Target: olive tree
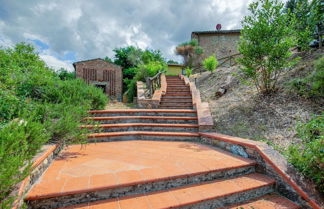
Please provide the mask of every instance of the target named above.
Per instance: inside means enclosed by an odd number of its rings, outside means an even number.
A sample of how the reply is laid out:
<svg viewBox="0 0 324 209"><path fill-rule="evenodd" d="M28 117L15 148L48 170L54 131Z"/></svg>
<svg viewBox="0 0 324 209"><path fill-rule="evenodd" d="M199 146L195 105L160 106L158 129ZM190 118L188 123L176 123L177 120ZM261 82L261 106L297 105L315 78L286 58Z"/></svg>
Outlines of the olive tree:
<svg viewBox="0 0 324 209"><path fill-rule="evenodd" d="M290 59L292 54L289 48L293 47L295 42L292 35L293 31L292 26L288 23L289 15L283 12L284 6L282 3L277 0L260 0L250 4L249 6L250 16L245 16L242 22L241 39L239 45L239 51L243 56L237 59L241 66L241 70L245 76L251 79L260 93L270 93L276 91L276 83L283 69L292 65L294 61Z"/></svg>

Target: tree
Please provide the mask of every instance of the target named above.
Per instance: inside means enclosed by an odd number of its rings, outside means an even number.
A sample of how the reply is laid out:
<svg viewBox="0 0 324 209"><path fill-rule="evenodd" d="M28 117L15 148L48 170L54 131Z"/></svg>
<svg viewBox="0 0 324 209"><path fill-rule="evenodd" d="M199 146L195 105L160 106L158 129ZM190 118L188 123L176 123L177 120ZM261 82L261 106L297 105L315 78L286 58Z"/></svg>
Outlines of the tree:
<svg viewBox="0 0 324 209"><path fill-rule="evenodd" d="M207 70L211 72L213 72L216 68L218 64L218 62L214 55L211 56L203 60L203 67Z"/></svg>
<svg viewBox="0 0 324 209"><path fill-rule="evenodd" d="M180 64L176 61L172 60L168 60L167 63L168 64Z"/></svg>
<svg viewBox="0 0 324 209"><path fill-rule="evenodd" d="M242 22L241 39L239 45L239 52L244 56L237 61L241 64L241 70L246 77L251 79L260 93L270 93L276 91L276 83L283 69L290 66L294 63L294 60L289 59L292 54L289 49L295 44L292 34L293 30L291 25L287 24L289 17L286 13L283 12L284 7L282 3L277 0L260 0L249 5L250 15L245 17Z"/></svg>
<svg viewBox="0 0 324 209"><path fill-rule="evenodd" d="M324 19L323 3L321 3L321 0L314 0L310 1L306 0L289 0L286 4L285 12L290 15L290 19L289 24L292 24L294 26L296 41L297 39L297 46L299 50L305 50L309 49L309 44L311 40L313 40L314 36L317 32L317 27L323 24Z"/></svg>
<svg viewBox="0 0 324 209"><path fill-rule="evenodd" d="M112 59L107 56L103 59L106 61L112 63L114 63Z"/></svg>
<svg viewBox="0 0 324 209"><path fill-rule="evenodd" d="M198 45L198 41L195 39L192 40L188 42L185 42L177 46L175 51L177 55L181 55L183 57L184 63L185 66L188 67L192 68L193 62L193 58L194 60L195 56L197 57L201 56L204 52L202 48L199 46Z"/></svg>

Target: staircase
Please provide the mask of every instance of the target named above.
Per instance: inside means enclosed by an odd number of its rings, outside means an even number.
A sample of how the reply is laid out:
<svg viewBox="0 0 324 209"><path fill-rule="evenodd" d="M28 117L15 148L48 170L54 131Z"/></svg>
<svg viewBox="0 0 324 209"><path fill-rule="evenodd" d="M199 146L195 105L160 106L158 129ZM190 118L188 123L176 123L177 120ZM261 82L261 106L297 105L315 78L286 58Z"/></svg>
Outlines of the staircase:
<svg viewBox="0 0 324 209"><path fill-rule="evenodd" d="M198 143L200 139L198 131L197 112L193 107L190 89L182 80L174 76L167 76L167 83L168 87L166 94L162 96L160 109L142 109L100 110L90 111L91 117L85 119L89 121L95 121L98 125L85 125L81 127L95 130L89 136L89 142L104 142L102 143L89 143L84 149L80 149L80 145L73 145L64 150L45 172L28 193L25 200L29 208L108 208L120 209L193 208L228 208L249 209L254 208L293 209L301 207L277 193L275 180L265 175L256 172L256 161L237 156L223 150Z"/></svg>
<svg viewBox="0 0 324 209"><path fill-rule="evenodd" d="M185 81L181 80L178 76L166 76L167 85L167 89L166 94L162 96L160 104L160 108L169 109L193 109L192 96L190 91L190 87L183 82Z"/></svg>

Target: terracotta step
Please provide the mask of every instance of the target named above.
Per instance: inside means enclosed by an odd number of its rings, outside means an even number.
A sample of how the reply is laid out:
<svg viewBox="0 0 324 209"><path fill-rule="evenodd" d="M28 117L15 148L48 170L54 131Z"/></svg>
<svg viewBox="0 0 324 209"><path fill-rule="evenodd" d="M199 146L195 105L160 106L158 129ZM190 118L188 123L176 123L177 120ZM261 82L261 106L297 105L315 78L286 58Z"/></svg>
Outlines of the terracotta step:
<svg viewBox="0 0 324 209"><path fill-rule="evenodd" d="M170 97L176 96L175 97L181 96L181 97L185 96L192 97L191 93L176 93L172 92L174 93L167 93L163 96Z"/></svg>
<svg viewBox="0 0 324 209"><path fill-rule="evenodd" d="M183 109L171 110L173 109L115 109L111 110L97 110L89 111L90 114L98 117L101 116L105 117L114 116L170 116L170 117L174 116L178 116L193 117L197 115L195 110ZM187 97L190 98L191 100L191 97Z"/></svg>
<svg viewBox="0 0 324 209"><path fill-rule="evenodd" d="M269 194L271 195L266 195L261 197L257 199L244 204L239 204L228 207L225 208L229 209L242 209L240 208L249 209L251 208L256 209L297 209L302 208L296 204L288 199L284 197L277 194Z"/></svg>
<svg viewBox="0 0 324 209"><path fill-rule="evenodd" d="M191 117L171 116L112 116L110 117L89 117L85 119L88 120L92 120L103 124L122 123L143 123L145 120L145 123L171 123L169 124L178 123L197 123L197 117Z"/></svg>
<svg viewBox="0 0 324 209"><path fill-rule="evenodd" d="M171 100L175 99L179 99L192 100L192 97L172 97L162 96L162 100L173 99Z"/></svg>
<svg viewBox="0 0 324 209"><path fill-rule="evenodd" d="M187 206L191 208L217 208L226 206L239 196L241 200L247 200L251 198L255 198L273 191L274 180L268 177L258 174L250 174L244 176L231 179L214 181L207 183L193 185L169 190L126 197L106 200L83 204L73 206L68 208L113 208L125 209L134 208L139 208L143 209L148 208L160 209L165 208L178 208Z"/></svg>
<svg viewBox="0 0 324 209"><path fill-rule="evenodd" d="M174 105L176 104L169 105L161 104L160 107L163 108L172 108L170 109L175 108L193 108L193 107L192 103L191 105Z"/></svg>
<svg viewBox="0 0 324 209"><path fill-rule="evenodd" d="M162 132L160 131L167 132L198 132L198 124L175 124L169 125L171 124L153 123L126 123L124 124L109 124L89 125L84 125L80 127L83 128L94 129L98 128L97 132L103 131L104 132L112 132L131 131L153 131Z"/></svg>
<svg viewBox="0 0 324 209"><path fill-rule="evenodd" d="M156 141L154 140L165 141L193 141L195 142L200 141L200 136L198 132L167 132L159 131L161 132L155 131L125 131L121 132L105 132L89 134L88 137L88 141L93 142L109 142L114 141L135 140L151 140Z"/></svg>
<svg viewBox="0 0 324 209"><path fill-rule="evenodd" d="M163 104L170 103L182 104L191 103L192 105L192 101L181 101L178 100L174 101L162 101L159 103Z"/></svg>
<svg viewBox="0 0 324 209"><path fill-rule="evenodd" d="M77 145L71 145L64 150L50 165L39 180L31 189L26 197L29 208L53 208L62 207L80 202L84 202L117 197L121 198L128 195L165 190L219 179L237 177L237 176L254 172L255 161L236 156L230 153L204 145L187 142L138 141L126 141L128 142L90 143L85 146Z"/></svg>

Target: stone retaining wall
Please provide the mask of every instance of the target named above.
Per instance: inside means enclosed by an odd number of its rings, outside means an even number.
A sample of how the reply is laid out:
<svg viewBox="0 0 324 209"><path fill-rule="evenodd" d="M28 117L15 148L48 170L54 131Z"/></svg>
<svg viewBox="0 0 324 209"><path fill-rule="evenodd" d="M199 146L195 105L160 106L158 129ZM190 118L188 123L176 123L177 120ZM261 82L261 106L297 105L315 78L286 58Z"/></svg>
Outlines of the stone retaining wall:
<svg viewBox="0 0 324 209"><path fill-rule="evenodd" d="M256 168L256 172L262 173L274 178L277 182L276 186L278 191L284 196L291 200L296 202L304 208L309 208L320 209L319 203L315 203L314 199L320 201L320 197L309 189L304 186L301 189L300 185L303 183L299 176L297 176L297 172L287 161L283 156L265 143L225 135L216 133L200 133L202 142L225 150L237 155L255 160L258 164Z"/></svg>

